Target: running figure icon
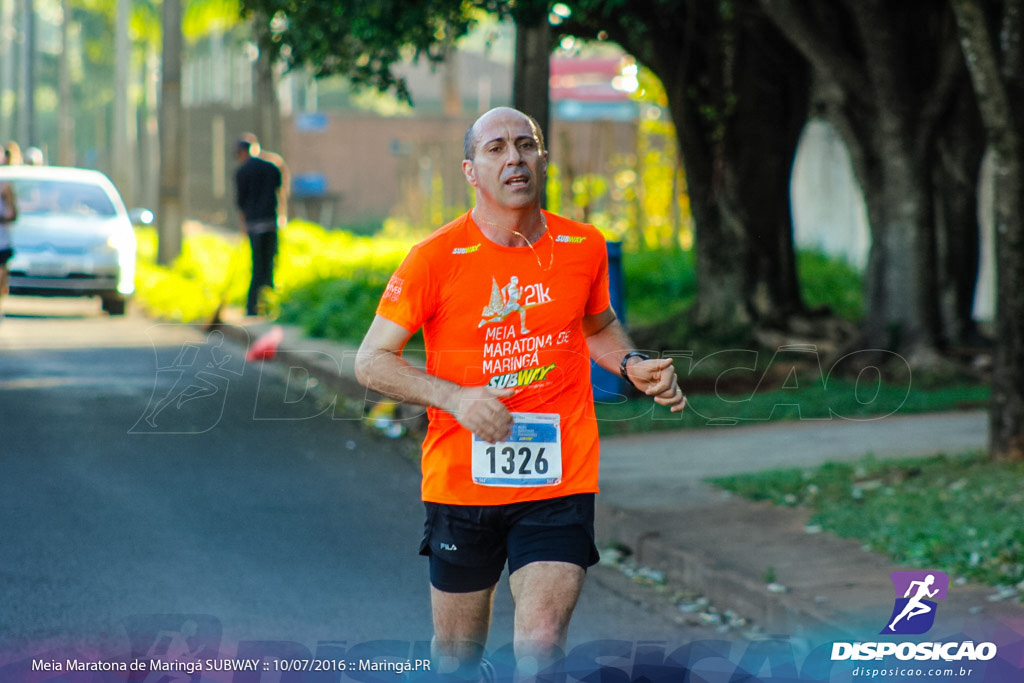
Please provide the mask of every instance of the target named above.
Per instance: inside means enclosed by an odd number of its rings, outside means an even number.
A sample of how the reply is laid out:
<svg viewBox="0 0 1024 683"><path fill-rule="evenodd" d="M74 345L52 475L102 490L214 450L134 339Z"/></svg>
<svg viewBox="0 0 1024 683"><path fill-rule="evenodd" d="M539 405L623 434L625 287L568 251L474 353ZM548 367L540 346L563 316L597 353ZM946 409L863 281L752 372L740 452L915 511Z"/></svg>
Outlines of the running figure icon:
<svg viewBox="0 0 1024 683"><path fill-rule="evenodd" d="M512 276L508 285L499 290L497 282L492 279L492 291L489 303L482 311L483 318L477 327L482 327L487 324L501 322L512 313L518 311L520 315L520 333L525 335L529 333L525 323L526 309L519 303L522 292L519 286L518 277Z"/></svg>
<svg viewBox="0 0 1024 683"><path fill-rule="evenodd" d="M934 598L940 589L929 590L936 580L934 574L928 574L924 580L911 582L903 598L910 598L903 609L889 625L889 630L895 632L895 627L898 622L904 619L908 620L916 616L928 613L934 610L932 606L923 602L924 598ZM913 591L914 595L910 596Z"/></svg>

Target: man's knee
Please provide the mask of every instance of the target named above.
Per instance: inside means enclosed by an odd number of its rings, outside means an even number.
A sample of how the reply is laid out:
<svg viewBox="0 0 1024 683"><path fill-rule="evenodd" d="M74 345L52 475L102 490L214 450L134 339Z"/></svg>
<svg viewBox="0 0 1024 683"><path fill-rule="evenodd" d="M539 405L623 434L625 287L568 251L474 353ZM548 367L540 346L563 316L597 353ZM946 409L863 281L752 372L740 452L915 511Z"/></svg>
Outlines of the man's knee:
<svg viewBox="0 0 1024 683"><path fill-rule="evenodd" d="M516 638L524 644L531 643L530 647L540 654L544 649L559 648L564 644L569 624L585 579L585 570L577 565L561 562L536 562L524 566L509 578L516 606Z"/></svg>

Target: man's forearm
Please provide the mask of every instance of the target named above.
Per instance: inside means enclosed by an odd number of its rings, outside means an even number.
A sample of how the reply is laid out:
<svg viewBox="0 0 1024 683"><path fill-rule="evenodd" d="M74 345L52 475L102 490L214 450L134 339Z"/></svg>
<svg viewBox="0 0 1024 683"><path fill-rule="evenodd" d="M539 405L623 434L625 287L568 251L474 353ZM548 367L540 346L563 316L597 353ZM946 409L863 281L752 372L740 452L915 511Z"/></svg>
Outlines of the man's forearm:
<svg viewBox="0 0 1024 683"><path fill-rule="evenodd" d="M621 362L626 353L635 350L633 343L619 321L615 319L596 332L587 337L588 349L593 360L601 367L618 375Z"/></svg>
<svg viewBox="0 0 1024 683"><path fill-rule="evenodd" d="M454 412L460 386L454 383L429 374L423 370L412 365L399 355L388 351L379 350L368 353L361 353L356 365L356 375L359 382L368 388L394 400Z"/></svg>

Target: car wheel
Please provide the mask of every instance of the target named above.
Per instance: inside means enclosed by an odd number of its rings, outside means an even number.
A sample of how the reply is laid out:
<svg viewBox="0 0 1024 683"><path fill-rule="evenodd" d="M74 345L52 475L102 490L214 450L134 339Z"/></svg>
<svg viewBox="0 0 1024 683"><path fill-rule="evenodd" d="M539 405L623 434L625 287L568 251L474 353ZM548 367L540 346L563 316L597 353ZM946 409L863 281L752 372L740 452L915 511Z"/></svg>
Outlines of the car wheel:
<svg viewBox="0 0 1024 683"><path fill-rule="evenodd" d="M112 297L104 297L102 300L102 309L110 315L113 316L125 315L126 303L125 299Z"/></svg>

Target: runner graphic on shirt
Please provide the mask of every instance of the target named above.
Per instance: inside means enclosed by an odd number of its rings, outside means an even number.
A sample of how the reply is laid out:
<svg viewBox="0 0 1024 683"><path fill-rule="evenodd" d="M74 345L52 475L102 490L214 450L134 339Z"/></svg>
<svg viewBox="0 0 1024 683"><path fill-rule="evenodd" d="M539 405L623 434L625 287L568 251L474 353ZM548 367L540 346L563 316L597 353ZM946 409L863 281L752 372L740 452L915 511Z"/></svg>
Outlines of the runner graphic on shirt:
<svg viewBox="0 0 1024 683"><path fill-rule="evenodd" d="M509 283L504 287L499 289L496 279L492 278L492 287L490 300L487 306L482 311L483 318L479 323L478 328L490 323L502 322L511 313L518 311L520 315L520 329L522 335L530 332L526 327L525 318L526 310L519 302L523 292L519 287L518 277L512 276Z"/></svg>

